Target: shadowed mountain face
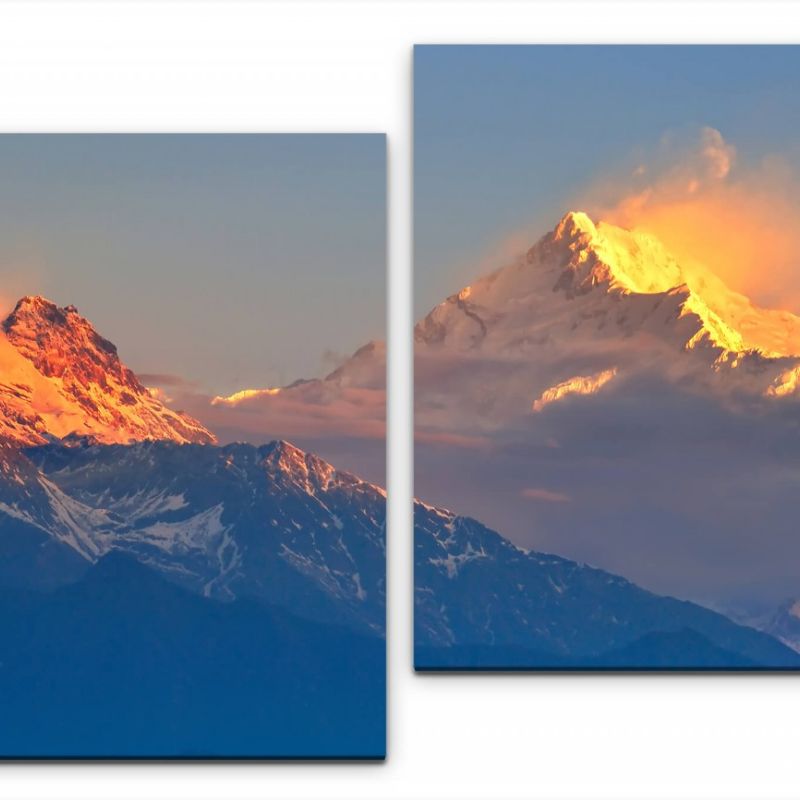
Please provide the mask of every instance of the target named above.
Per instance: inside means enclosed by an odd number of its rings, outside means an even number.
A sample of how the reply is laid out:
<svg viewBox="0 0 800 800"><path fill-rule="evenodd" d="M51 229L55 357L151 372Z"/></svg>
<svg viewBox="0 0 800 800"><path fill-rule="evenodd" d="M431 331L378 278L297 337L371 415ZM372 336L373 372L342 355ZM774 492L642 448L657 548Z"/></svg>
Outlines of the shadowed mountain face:
<svg viewBox="0 0 800 800"><path fill-rule="evenodd" d="M226 757L256 758L339 757L382 758L385 747L385 659L382 639L300 619L287 611L246 599L223 603L205 598L174 585L126 555L113 551L91 567L81 580L49 593L0 589L0 753L6 757Z"/></svg>
<svg viewBox="0 0 800 800"><path fill-rule="evenodd" d="M522 550L478 522L418 503L415 509L415 617L416 667L422 669L570 668L657 669L798 669L800 655L764 632L736 624L724 616L692 603L653 594L618 576L555 556Z"/></svg>
<svg viewBox="0 0 800 800"><path fill-rule="evenodd" d="M219 447L168 442L104 445L74 441L21 450L6 444L0 453L0 650L0 755L11 757L382 757L385 749L384 537L384 492L284 442Z"/></svg>
<svg viewBox="0 0 800 800"><path fill-rule="evenodd" d="M785 602L767 618L760 620L760 627L790 647L800 652L800 603L796 598Z"/></svg>
<svg viewBox="0 0 800 800"><path fill-rule="evenodd" d="M48 445L23 451L6 450L5 480L0 483L0 534L0 581L18 585L23 575L35 586L46 587L69 582L111 551L126 553L173 581L203 596L225 601L244 596L258 597L301 615L381 635L384 627L384 546L385 498L382 490L282 441L258 447L240 444L220 448L204 445L180 445L169 442L144 442L132 445Z"/></svg>

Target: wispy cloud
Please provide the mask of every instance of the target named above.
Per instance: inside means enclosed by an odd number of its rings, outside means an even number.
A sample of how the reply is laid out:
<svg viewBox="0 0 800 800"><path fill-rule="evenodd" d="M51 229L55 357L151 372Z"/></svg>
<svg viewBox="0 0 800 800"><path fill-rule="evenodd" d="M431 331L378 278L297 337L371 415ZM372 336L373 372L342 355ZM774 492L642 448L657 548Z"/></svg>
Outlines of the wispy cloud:
<svg viewBox="0 0 800 800"><path fill-rule="evenodd" d="M709 126L687 132L666 131L659 142L626 167L598 178L577 194L572 203L602 220L654 234L686 265L698 264L708 268L735 290L746 294L759 303L800 311L800 273L797 269L797 254L800 250L800 180L783 158L771 154L755 162L747 162L721 132Z"/></svg>
<svg viewBox="0 0 800 800"><path fill-rule="evenodd" d="M346 437L383 440L385 436L385 390L376 388L347 387L331 385L324 381L313 381L277 391L243 391L226 400L199 393L176 393L173 403L197 418L217 433L229 432L221 438L238 438L258 443L275 438L296 439L306 437L339 439Z"/></svg>
<svg viewBox="0 0 800 800"><path fill-rule="evenodd" d="M539 487L530 487L524 489L520 492L521 496L528 499L553 503L566 503L571 501L571 497L567 494Z"/></svg>

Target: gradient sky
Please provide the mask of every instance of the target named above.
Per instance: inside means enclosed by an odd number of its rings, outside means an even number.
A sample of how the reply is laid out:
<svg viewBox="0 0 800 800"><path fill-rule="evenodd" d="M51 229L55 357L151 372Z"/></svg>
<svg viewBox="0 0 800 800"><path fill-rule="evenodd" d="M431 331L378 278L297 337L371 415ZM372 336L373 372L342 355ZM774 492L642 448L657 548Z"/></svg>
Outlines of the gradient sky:
<svg viewBox="0 0 800 800"><path fill-rule="evenodd" d="M574 197L604 169L627 162L637 149L652 147L665 132L707 126L720 130L736 147L742 161L754 161L778 152L792 165L800 165L800 96L797 91L800 47L642 46L417 46L414 59L415 247L416 318L489 267L479 263L503 238L530 229L530 243L551 228Z"/></svg>
<svg viewBox="0 0 800 800"><path fill-rule="evenodd" d="M7 309L23 294L41 293L60 305L73 304L119 347L121 358L138 373L175 373L211 392L228 393L245 387L279 385L328 372L341 355L347 355L370 339L385 337L385 136L379 135L5 135L0 139L0 298Z"/></svg>

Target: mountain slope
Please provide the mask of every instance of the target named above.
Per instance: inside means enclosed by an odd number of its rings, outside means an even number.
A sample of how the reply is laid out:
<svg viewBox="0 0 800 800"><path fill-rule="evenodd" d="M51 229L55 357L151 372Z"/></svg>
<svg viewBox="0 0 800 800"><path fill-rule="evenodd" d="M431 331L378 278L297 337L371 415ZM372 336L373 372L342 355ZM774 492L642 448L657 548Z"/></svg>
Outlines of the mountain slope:
<svg viewBox="0 0 800 800"><path fill-rule="evenodd" d="M477 522L418 502L415 507L415 638L417 668L580 668L605 667L640 669L672 667L681 669L746 668L794 669L800 667L800 656L767 634L734 623L722 615L692 603L653 594L620 577L560 557L523 550Z"/></svg>
<svg viewBox="0 0 800 800"><path fill-rule="evenodd" d="M800 653L800 601L793 599L784 603L776 610L772 616L766 619L759 620L759 627L796 651Z"/></svg>
<svg viewBox="0 0 800 800"><path fill-rule="evenodd" d="M193 418L169 408L150 392L120 360L115 346L98 334L87 320L80 316L74 306L60 308L43 297L23 297L2 324L0 341L0 435L7 440L25 444L40 444L52 437L61 438L71 435L88 435L104 443L124 443L132 440L163 439L181 442L214 442L214 436Z"/></svg>
<svg viewBox="0 0 800 800"><path fill-rule="evenodd" d="M226 600L247 596L260 597L304 616L380 633L384 626L384 548L385 496L382 490L282 441L258 447L242 444L217 447L157 441L123 446L90 444L67 447L57 444L31 448L20 454L9 447L0 479L0 564L14 564L8 575L47 576L49 584L66 583L110 552L124 552L198 594ZM44 571L42 542L51 550Z"/></svg>

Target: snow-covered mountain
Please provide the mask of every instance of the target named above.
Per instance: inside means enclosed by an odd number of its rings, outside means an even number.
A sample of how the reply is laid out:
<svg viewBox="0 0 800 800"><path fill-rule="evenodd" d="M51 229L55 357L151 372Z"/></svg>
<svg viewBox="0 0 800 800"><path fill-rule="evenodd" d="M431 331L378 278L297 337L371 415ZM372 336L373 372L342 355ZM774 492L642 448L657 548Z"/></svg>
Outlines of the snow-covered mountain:
<svg viewBox="0 0 800 800"><path fill-rule="evenodd" d="M378 488L282 441L259 447L239 443L222 447L161 442L103 445L87 442L19 449L6 446L0 460L0 589L34 589L48 593L81 583L112 556L123 556L200 598L227 603L257 600L301 618L341 626L370 636L383 635L385 612L385 494ZM696 605L652 594L617 576L569 560L519 548L476 521L416 501L415 510L417 654L419 667L445 666L468 650L472 665L498 666L504 657L518 658L522 666L656 666L661 648L673 649L671 665L686 667L736 666L782 668L800 666L800 657L774 639ZM628 647L638 653L633 664L612 661Z"/></svg>
<svg viewBox="0 0 800 800"><path fill-rule="evenodd" d="M382 490L280 440L260 447L238 443L223 447L156 441L123 445L79 444L67 447L57 444L3 452L0 469L0 540L3 544L0 574L2 582L51 588L73 580L110 552L123 553L201 595L225 601L240 597L258 597L298 615L381 633L384 625L384 548L385 496Z"/></svg>
<svg viewBox="0 0 800 800"><path fill-rule="evenodd" d="M90 323L72 306L61 308L39 296L27 296L22 298L2 323L0 337L0 438L24 444L41 444L53 437L90 435L99 442L114 443L152 439L162 439L180 442L214 442L214 436L198 422L187 415L170 409L120 361L116 347L97 333Z"/></svg>
<svg viewBox="0 0 800 800"><path fill-rule="evenodd" d="M260 445L235 443L220 447L202 423L170 408L120 361L116 349L71 307L60 308L40 297L25 297L1 325L0 354L0 698L5 718L0 730L0 757L94 756L383 757L385 750L385 495L383 490L282 440ZM348 385L346 378L295 386L321 393Z"/></svg>
<svg viewBox="0 0 800 800"><path fill-rule="evenodd" d="M493 427L574 394L591 394L653 370L672 383L708 394L777 398L794 397L800 372L800 318L788 312L758 308L701 265L680 263L654 236L601 222L595 224L585 213L571 212L516 261L468 285L436 307L415 327L419 428L447 427L443 406L460 414L452 419L458 427L466 413L477 426ZM428 377L447 370L447 391Z"/></svg>
<svg viewBox="0 0 800 800"><path fill-rule="evenodd" d="M788 312L757 308L744 296L733 291L701 264L681 264L654 236L643 232L627 230L602 221L596 224L583 212L568 212L555 227L515 262L484 277L436 307L416 328L416 341L432 344L440 342L471 349L480 344L510 351L523 351L552 341L556 334L608 339L646 329L673 342L688 351L704 344L721 353L734 354L756 351L768 357L800 355L800 318ZM562 302L566 301L570 314L565 311Z"/></svg>
<svg viewBox="0 0 800 800"><path fill-rule="evenodd" d="M224 601L250 595L289 609L292 613L381 633L384 625L384 543L385 497L383 490L285 442L275 441L259 447L240 443L216 448L214 435L192 418L169 408L122 363L113 344L101 337L74 307L61 308L40 297L24 297L2 324L0 351L3 380L0 384L0 584L49 590L82 578L89 568L111 553L122 553L200 595Z"/></svg>
<svg viewBox="0 0 800 800"><path fill-rule="evenodd" d="M477 521L417 502L415 508L415 646L418 669L474 668L676 668L691 669L752 668L795 669L800 667L800 655L765 633L735 623L723 615L692 603L650 593L621 577L557 556L521 549Z"/></svg>

